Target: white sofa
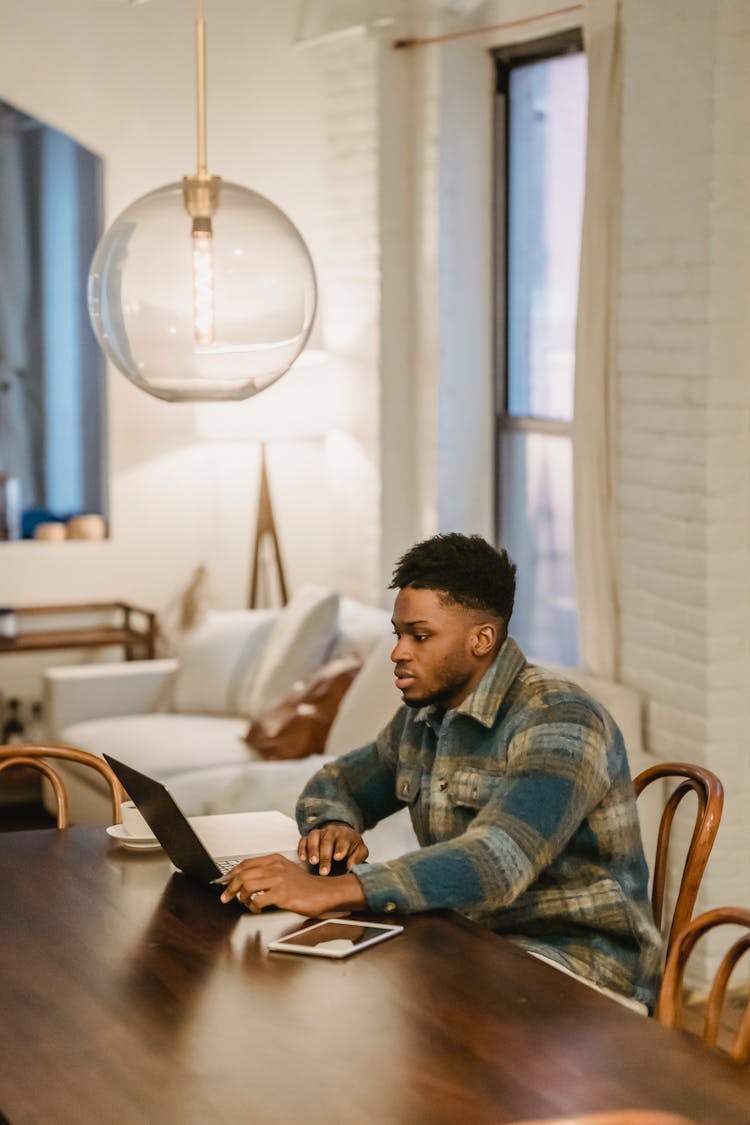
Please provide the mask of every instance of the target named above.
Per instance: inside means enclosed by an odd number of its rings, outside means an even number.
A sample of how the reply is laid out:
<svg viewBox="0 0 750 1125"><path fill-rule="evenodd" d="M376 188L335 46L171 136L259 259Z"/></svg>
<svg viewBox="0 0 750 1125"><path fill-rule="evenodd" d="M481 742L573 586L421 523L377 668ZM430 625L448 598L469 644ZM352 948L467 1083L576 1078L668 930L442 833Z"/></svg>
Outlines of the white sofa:
<svg viewBox="0 0 750 1125"><path fill-rule="evenodd" d="M368 741L387 723L399 704L389 656L394 640L388 612L315 587L306 586L297 591L285 609L214 612L188 636L177 658L52 668L45 673L45 697L52 738L99 754L107 753L164 782L185 812L192 815L220 812L278 810L293 817L296 800L308 777L330 759ZM327 659L355 652L364 663L343 699L329 733L324 754L288 761L265 761L244 742L249 720L288 692L293 683L304 680ZM652 762L642 752L640 705L635 691L567 669L566 673L609 708L624 733L633 775ZM94 772L69 765L64 770L73 824L108 824L110 813L106 792ZM406 809L367 834L373 859L386 859L416 845ZM659 797L641 809L647 855L654 854Z"/></svg>

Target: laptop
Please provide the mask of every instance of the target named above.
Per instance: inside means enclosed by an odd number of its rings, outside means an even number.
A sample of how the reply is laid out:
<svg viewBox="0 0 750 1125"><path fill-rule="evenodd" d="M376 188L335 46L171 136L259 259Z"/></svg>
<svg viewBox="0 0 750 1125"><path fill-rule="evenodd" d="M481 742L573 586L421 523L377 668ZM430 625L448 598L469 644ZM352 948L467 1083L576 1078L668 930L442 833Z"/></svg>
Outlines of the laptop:
<svg viewBox="0 0 750 1125"><path fill-rule="evenodd" d="M244 859L276 851L293 861L301 863L296 851L282 851L271 846L260 850L228 855L217 855L207 847L163 784L104 753L106 760L141 813L172 863L187 876L203 883L211 883ZM261 814L228 814L222 816L194 818L200 822L218 822L272 815L294 824L281 814Z"/></svg>

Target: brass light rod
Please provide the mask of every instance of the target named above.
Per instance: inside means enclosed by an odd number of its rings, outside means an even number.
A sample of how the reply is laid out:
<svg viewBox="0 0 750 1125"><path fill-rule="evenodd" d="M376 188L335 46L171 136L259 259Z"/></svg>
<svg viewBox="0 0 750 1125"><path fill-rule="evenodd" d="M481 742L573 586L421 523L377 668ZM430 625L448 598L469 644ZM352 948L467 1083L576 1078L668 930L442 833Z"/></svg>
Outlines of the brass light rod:
<svg viewBox="0 0 750 1125"><path fill-rule="evenodd" d="M196 39L197 99L197 147L198 163L197 172L199 177L207 177L207 151L206 102L206 28L203 7L203 0L197 0Z"/></svg>

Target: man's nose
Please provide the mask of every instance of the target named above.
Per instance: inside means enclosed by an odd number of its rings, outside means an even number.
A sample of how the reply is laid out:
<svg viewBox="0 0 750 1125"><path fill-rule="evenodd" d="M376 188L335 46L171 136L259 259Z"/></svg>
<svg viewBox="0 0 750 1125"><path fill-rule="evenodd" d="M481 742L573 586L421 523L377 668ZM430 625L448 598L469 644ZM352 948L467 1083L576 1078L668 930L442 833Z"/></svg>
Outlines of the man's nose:
<svg viewBox="0 0 750 1125"><path fill-rule="evenodd" d="M394 664L408 656L408 649L404 642L406 638L398 637L389 657Z"/></svg>

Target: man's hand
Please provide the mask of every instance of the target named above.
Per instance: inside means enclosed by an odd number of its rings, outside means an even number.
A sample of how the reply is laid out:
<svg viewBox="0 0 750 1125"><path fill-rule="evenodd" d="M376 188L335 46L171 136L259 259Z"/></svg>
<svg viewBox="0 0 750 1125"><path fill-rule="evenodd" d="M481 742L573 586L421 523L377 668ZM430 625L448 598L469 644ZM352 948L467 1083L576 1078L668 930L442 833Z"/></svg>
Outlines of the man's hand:
<svg viewBox="0 0 750 1125"><path fill-rule="evenodd" d="M362 885L354 874L347 874L334 879L309 874L294 862L278 854L246 859L234 867L226 876L228 881L220 900L225 903L235 898L253 912L258 913L265 907L272 905L302 914L313 916L327 911L341 909L358 909L367 905Z"/></svg>
<svg viewBox="0 0 750 1125"><path fill-rule="evenodd" d="M354 865L365 861L369 854L369 850L357 831L346 823L331 821L300 839L298 846L298 855L302 861L306 861L314 866L318 865L319 875L326 876L331 872L332 860L345 861L347 872Z"/></svg>

